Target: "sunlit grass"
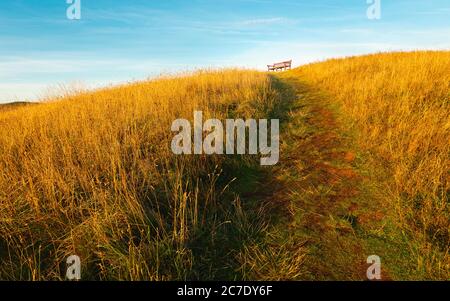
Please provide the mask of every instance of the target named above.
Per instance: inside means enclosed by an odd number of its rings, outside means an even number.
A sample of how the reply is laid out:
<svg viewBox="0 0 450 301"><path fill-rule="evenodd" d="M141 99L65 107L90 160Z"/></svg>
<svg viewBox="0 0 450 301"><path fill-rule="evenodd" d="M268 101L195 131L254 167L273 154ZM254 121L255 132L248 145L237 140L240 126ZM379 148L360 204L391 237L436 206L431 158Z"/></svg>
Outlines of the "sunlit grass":
<svg viewBox="0 0 450 301"><path fill-rule="evenodd" d="M62 279L65 274L65 259L72 254L80 255L83 266L83 279L148 279L152 280L198 278L214 278L217 270L228 269L219 262L212 262L207 266L200 266L196 257L209 256L215 252L207 249L216 247L224 252L215 256L225 256L234 245L220 247L222 233L235 231L237 219L233 215L237 209L232 195L226 195L226 179L233 180L233 175L221 176L225 158L212 156L174 156L170 150L172 122L178 118L192 119L194 110L202 110L206 118L211 116L222 119L238 113L241 118L264 116L277 102L277 95L267 74L250 71L229 70L225 71L204 71L184 76L169 77L56 99L40 105L9 110L0 114L0 279ZM245 157L231 159L246 162Z"/></svg>
<svg viewBox="0 0 450 301"><path fill-rule="evenodd" d="M450 215L449 209L450 131L450 52L414 52L404 53L379 54L324 62L305 66L291 73L326 93L330 103L339 105L340 116L355 134L357 144L366 154L365 158L369 160L372 182L383 197L383 203L392 214L391 218L395 223L408 237L412 264L422 277L443 279L449 276Z"/></svg>
<svg viewBox="0 0 450 301"><path fill-rule="evenodd" d="M202 71L191 74L171 76L90 92L66 93L35 106L22 106L0 111L0 279L23 280L64 280L67 257L74 254L81 257L83 279L119 280L248 279L266 280L358 278L361 267L346 266L339 270L333 264L353 262L342 245L356 248L366 238L368 245L387 239L397 240L399 246L385 243L391 257L387 268L395 279L449 279L449 211L448 204L450 153L450 52L415 52L381 54L322 62L305 66L288 72L279 77L255 71L230 70L222 71ZM255 156L176 156L170 151L172 122L178 118L192 119L195 110L203 111L204 118L279 118L282 122L282 151L279 165L262 170ZM360 207L374 201L373 207L385 208L374 242L362 234L356 241L353 226L360 217L344 213L345 221L327 211L328 201L355 202ZM345 167L337 167L318 160L330 159L343 150L331 149L337 145L345 148ZM322 210L329 224L321 225L316 209ZM325 250L314 244L329 238L330 242ZM357 176L355 160L362 166L364 178ZM326 172L335 174L338 179L324 179ZM313 221L315 229L308 229L303 223ZM323 228L327 235L314 238ZM287 78L299 79L296 87ZM338 127L335 118L345 127L345 132ZM329 114L320 122L319 114ZM323 258L312 258L318 254L325 254Z"/></svg>

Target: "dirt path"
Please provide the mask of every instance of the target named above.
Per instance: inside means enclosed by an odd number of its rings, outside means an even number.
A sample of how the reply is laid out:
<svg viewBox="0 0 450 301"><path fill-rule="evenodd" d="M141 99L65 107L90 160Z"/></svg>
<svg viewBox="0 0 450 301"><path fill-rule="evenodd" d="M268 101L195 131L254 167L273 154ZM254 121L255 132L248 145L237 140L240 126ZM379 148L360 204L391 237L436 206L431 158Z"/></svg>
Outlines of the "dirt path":
<svg viewBox="0 0 450 301"><path fill-rule="evenodd" d="M367 280L366 273L368 265L366 261L368 256L372 255L367 248L366 234L384 215L376 210L376 204L368 204L359 196L369 193L364 187L365 178L358 166L358 152L352 144L350 135L346 135L336 118L336 112L327 104L325 96L288 75L281 75L281 80L294 88L296 94L281 139L281 159L268 186L272 188L271 194L266 197L266 201L279 209L278 219L275 224L273 232L279 233L277 242L273 243L271 253L278 254L287 248L296 251L290 253L291 258L277 263L272 269L291 273L279 273L279 279L292 278L304 280ZM301 267L294 274L286 265L301 262Z"/></svg>

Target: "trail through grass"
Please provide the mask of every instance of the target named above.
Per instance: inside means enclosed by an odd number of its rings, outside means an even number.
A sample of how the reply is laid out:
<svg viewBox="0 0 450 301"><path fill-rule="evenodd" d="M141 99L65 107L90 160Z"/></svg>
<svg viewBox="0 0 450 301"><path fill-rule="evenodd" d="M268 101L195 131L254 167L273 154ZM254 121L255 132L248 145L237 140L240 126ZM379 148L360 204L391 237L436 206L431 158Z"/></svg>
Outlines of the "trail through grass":
<svg viewBox="0 0 450 301"><path fill-rule="evenodd" d="M273 171L273 177L265 185L275 188L267 198L274 204L283 204L269 232L268 243L247 249L247 258L257 258L244 264L252 278L330 280L366 280L367 258L371 255L378 255L382 261L382 280L423 280L450 279L448 177L450 132L448 127L450 86L448 67L450 63L448 53L418 53L385 54L330 61L303 67L277 76L296 93L283 128L280 164ZM370 78L358 77L362 70L371 74ZM411 71L404 76L405 69Z"/></svg>
<svg viewBox="0 0 450 301"><path fill-rule="evenodd" d="M361 158L352 142L352 136L346 134L335 118L336 111L321 93L295 77L284 75L280 78L290 90L293 98L286 122L283 127L281 156L280 165L274 168L271 179L263 185L271 188L271 194L266 197L276 215L270 228L266 244L254 246L246 249L244 266L250 278L272 280L344 280L366 280L366 259L371 254L366 241L370 231L377 229L383 213L371 197L372 192L365 190L363 171L359 169L358 162Z"/></svg>
<svg viewBox="0 0 450 301"><path fill-rule="evenodd" d="M450 279L449 239L450 95L450 51L382 54L328 61L277 74L237 70L204 71L72 95L38 105L16 106L0 110L0 280L64 280L67 256L75 254L82 258L83 280L366 280L367 256L378 255L382 261L383 280ZM281 119L280 164L261 168L258 156L177 156L170 151L172 121L179 118L190 120L197 109L204 112L204 118Z"/></svg>

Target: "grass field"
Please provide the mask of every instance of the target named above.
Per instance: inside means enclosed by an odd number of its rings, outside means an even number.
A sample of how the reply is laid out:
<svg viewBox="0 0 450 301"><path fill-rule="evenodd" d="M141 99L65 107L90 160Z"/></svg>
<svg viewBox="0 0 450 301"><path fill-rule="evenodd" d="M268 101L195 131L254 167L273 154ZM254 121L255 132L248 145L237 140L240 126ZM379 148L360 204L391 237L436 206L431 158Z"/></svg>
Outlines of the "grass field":
<svg viewBox="0 0 450 301"><path fill-rule="evenodd" d="M450 52L414 52L381 54L328 61L304 66L287 72L274 74L243 70L208 70L53 99L36 106L21 106L0 112L0 280L64 280L67 258L74 254L81 256L83 280L242 280L365 280L368 255L380 255L384 280L450 279L449 239L450 91ZM272 167L261 167L257 156L245 155L237 156L176 156L170 150L172 122L178 118L192 119L194 110L202 110L205 118L278 118L282 124L280 164Z"/></svg>

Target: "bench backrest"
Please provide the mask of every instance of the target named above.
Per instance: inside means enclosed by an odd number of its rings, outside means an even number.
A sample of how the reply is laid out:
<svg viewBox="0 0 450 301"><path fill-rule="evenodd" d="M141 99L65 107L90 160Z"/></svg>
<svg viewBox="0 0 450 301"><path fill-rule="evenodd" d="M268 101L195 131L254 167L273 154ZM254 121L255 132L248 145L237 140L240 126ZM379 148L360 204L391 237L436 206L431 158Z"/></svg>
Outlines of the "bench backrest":
<svg viewBox="0 0 450 301"><path fill-rule="evenodd" d="M276 63L275 62L274 66L279 66L290 65L292 63L292 59L291 61L287 61Z"/></svg>
<svg viewBox="0 0 450 301"><path fill-rule="evenodd" d="M273 69L274 68L282 68L291 67L292 63L292 60L288 61L287 61L276 63L272 65L268 65L268 67Z"/></svg>
<svg viewBox="0 0 450 301"><path fill-rule="evenodd" d="M272 66L277 67L284 67L285 65L285 63L276 63Z"/></svg>

